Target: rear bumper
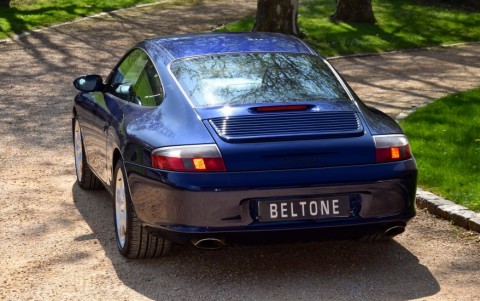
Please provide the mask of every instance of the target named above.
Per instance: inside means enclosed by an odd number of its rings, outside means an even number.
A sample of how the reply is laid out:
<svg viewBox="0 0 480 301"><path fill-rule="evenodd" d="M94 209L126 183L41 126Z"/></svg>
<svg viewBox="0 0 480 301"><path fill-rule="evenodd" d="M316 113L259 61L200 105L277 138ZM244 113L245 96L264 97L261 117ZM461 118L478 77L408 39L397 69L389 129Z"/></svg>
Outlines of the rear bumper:
<svg viewBox="0 0 480 301"><path fill-rule="evenodd" d="M389 227L398 225L403 226L415 215L414 201L416 186L417 169L414 159L401 162L360 166L260 172L196 173L165 172L129 163L125 164L133 203L139 218L150 230L174 241L182 243L195 239L214 237L225 239L227 243L262 241L306 240L329 238L350 238L385 230ZM299 221L259 222L257 202L267 200L318 197L331 195L348 195L350 204L350 216Z"/></svg>
<svg viewBox="0 0 480 301"><path fill-rule="evenodd" d="M296 227L292 225L275 228L258 229L254 228L245 228L236 230L228 229L204 229L189 227L147 227L148 230L162 237L181 244L197 241L203 239L209 239L214 238L222 241L226 244L261 244L306 241L328 240L357 239L368 235L386 231L395 227L405 227L409 219L414 216L414 212L409 215L404 215L400 217L373 221L363 221L357 224L334 223L312 224Z"/></svg>

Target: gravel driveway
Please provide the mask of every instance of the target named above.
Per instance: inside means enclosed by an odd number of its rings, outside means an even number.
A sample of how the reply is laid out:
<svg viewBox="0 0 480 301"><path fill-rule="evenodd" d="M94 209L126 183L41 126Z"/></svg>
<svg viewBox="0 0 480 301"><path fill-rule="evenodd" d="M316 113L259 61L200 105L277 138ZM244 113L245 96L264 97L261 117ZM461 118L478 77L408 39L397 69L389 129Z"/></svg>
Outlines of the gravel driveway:
<svg viewBox="0 0 480 301"><path fill-rule="evenodd" d="M157 299L162 300L401 300L409 299L478 300L480 293L480 237L420 211L403 234L391 242L371 245L352 241L304 243L260 246L235 246L216 251L198 250L190 246L178 247L172 256L154 260L126 260L117 253L114 237L111 200L105 191L85 192L75 184L73 153L70 136L71 106L75 91L70 84L74 78L85 73L96 73L105 75L123 52L136 41L151 36L183 32L204 31L254 11L257 1L206 1L189 8L167 9L153 6L115 13L35 33L13 42L0 44L0 300L50 299L109 300ZM421 105L442 95L480 85L480 44L465 46L331 60L363 99L395 116L405 109Z"/></svg>

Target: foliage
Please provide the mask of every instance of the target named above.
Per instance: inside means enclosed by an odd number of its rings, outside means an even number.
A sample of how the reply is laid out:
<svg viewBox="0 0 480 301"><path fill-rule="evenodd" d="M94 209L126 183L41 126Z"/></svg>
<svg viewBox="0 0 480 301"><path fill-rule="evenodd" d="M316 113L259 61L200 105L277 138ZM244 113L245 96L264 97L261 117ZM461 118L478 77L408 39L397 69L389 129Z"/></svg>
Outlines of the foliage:
<svg viewBox="0 0 480 301"><path fill-rule="evenodd" d="M404 49L480 40L480 12L471 12L464 9L456 9L442 5L432 5L433 1L405 0L373 0L373 8L378 24L344 23L336 23L330 20L329 16L335 11L335 1L329 0L305 0L300 3L299 14L299 21L302 33L305 37L305 40L324 56L329 56L362 53L373 53L400 49ZM250 31L255 20L251 17L227 26L223 31Z"/></svg>
<svg viewBox="0 0 480 301"><path fill-rule="evenodd" d="M480 212L480 101L480 88L466 92L452 95L438 100L412 114L400 122L408 136L419 167L419 184L426 189L474 210Z"/></svg>

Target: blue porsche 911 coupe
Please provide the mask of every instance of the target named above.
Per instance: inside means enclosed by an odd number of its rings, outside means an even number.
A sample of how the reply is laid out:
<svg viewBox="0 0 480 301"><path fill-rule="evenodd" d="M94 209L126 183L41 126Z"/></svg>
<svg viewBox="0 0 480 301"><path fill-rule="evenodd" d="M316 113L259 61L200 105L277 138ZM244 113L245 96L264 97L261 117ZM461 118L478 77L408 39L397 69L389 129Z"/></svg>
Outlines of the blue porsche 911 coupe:
<svg viewBox="0 0 480 301"><path fill-rule="evenodd" d="M103 185L113 196L114 222L117 244L122 255L131 258L160 256L168 253L173 243L191 243L200 248L219 248L225 244L279 242L298 240L355 239L377 240L390 238L403 232L407 223L415 214L414 202L416 189L417 167L405 135L395 121L383 113L364 104L329 63L301 40L287 35L267 33L211 33L161 37L140 42L128 51L105 80L97 75L82 76L74 81L74 86L81 91L74 100L72 127L77 181L80 188L93 189Z"/></svg>

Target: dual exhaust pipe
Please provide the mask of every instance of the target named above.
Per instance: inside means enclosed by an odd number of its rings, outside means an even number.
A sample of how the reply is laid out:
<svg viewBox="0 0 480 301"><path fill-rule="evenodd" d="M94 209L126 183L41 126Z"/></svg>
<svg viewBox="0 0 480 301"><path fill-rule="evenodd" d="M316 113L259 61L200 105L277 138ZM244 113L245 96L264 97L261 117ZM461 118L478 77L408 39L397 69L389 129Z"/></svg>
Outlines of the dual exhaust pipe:
<svg viewBox="0 0 480 301"><path fill-rule="evenodd" d="M400 234L404 232L405 231L405 227L403 226L394 226L385 230L384 235L386 237L392 237Z"/></svg>
<svg viewBox="0 0 480 301"><path fill-rule="evenodd" d="M200 249L215 250L222 248L225 244L225 240L223 239L216 238L210 237L212 238L208 238L196 239L191 241L192 243L195 247Z"/></svg>
<svg viewBox="0 0 480 301"><path fill-rule="evenodd" d="M225 244L225 240L220 238L208 237L210 238L195 239L191 241L192 243L195 247L200 249L215 250L222 248ZM384 231L384 236L387 237L392 237L400 234L404 232L406 227L402 226L394 226L390 228L389 228Z"/></svg>

